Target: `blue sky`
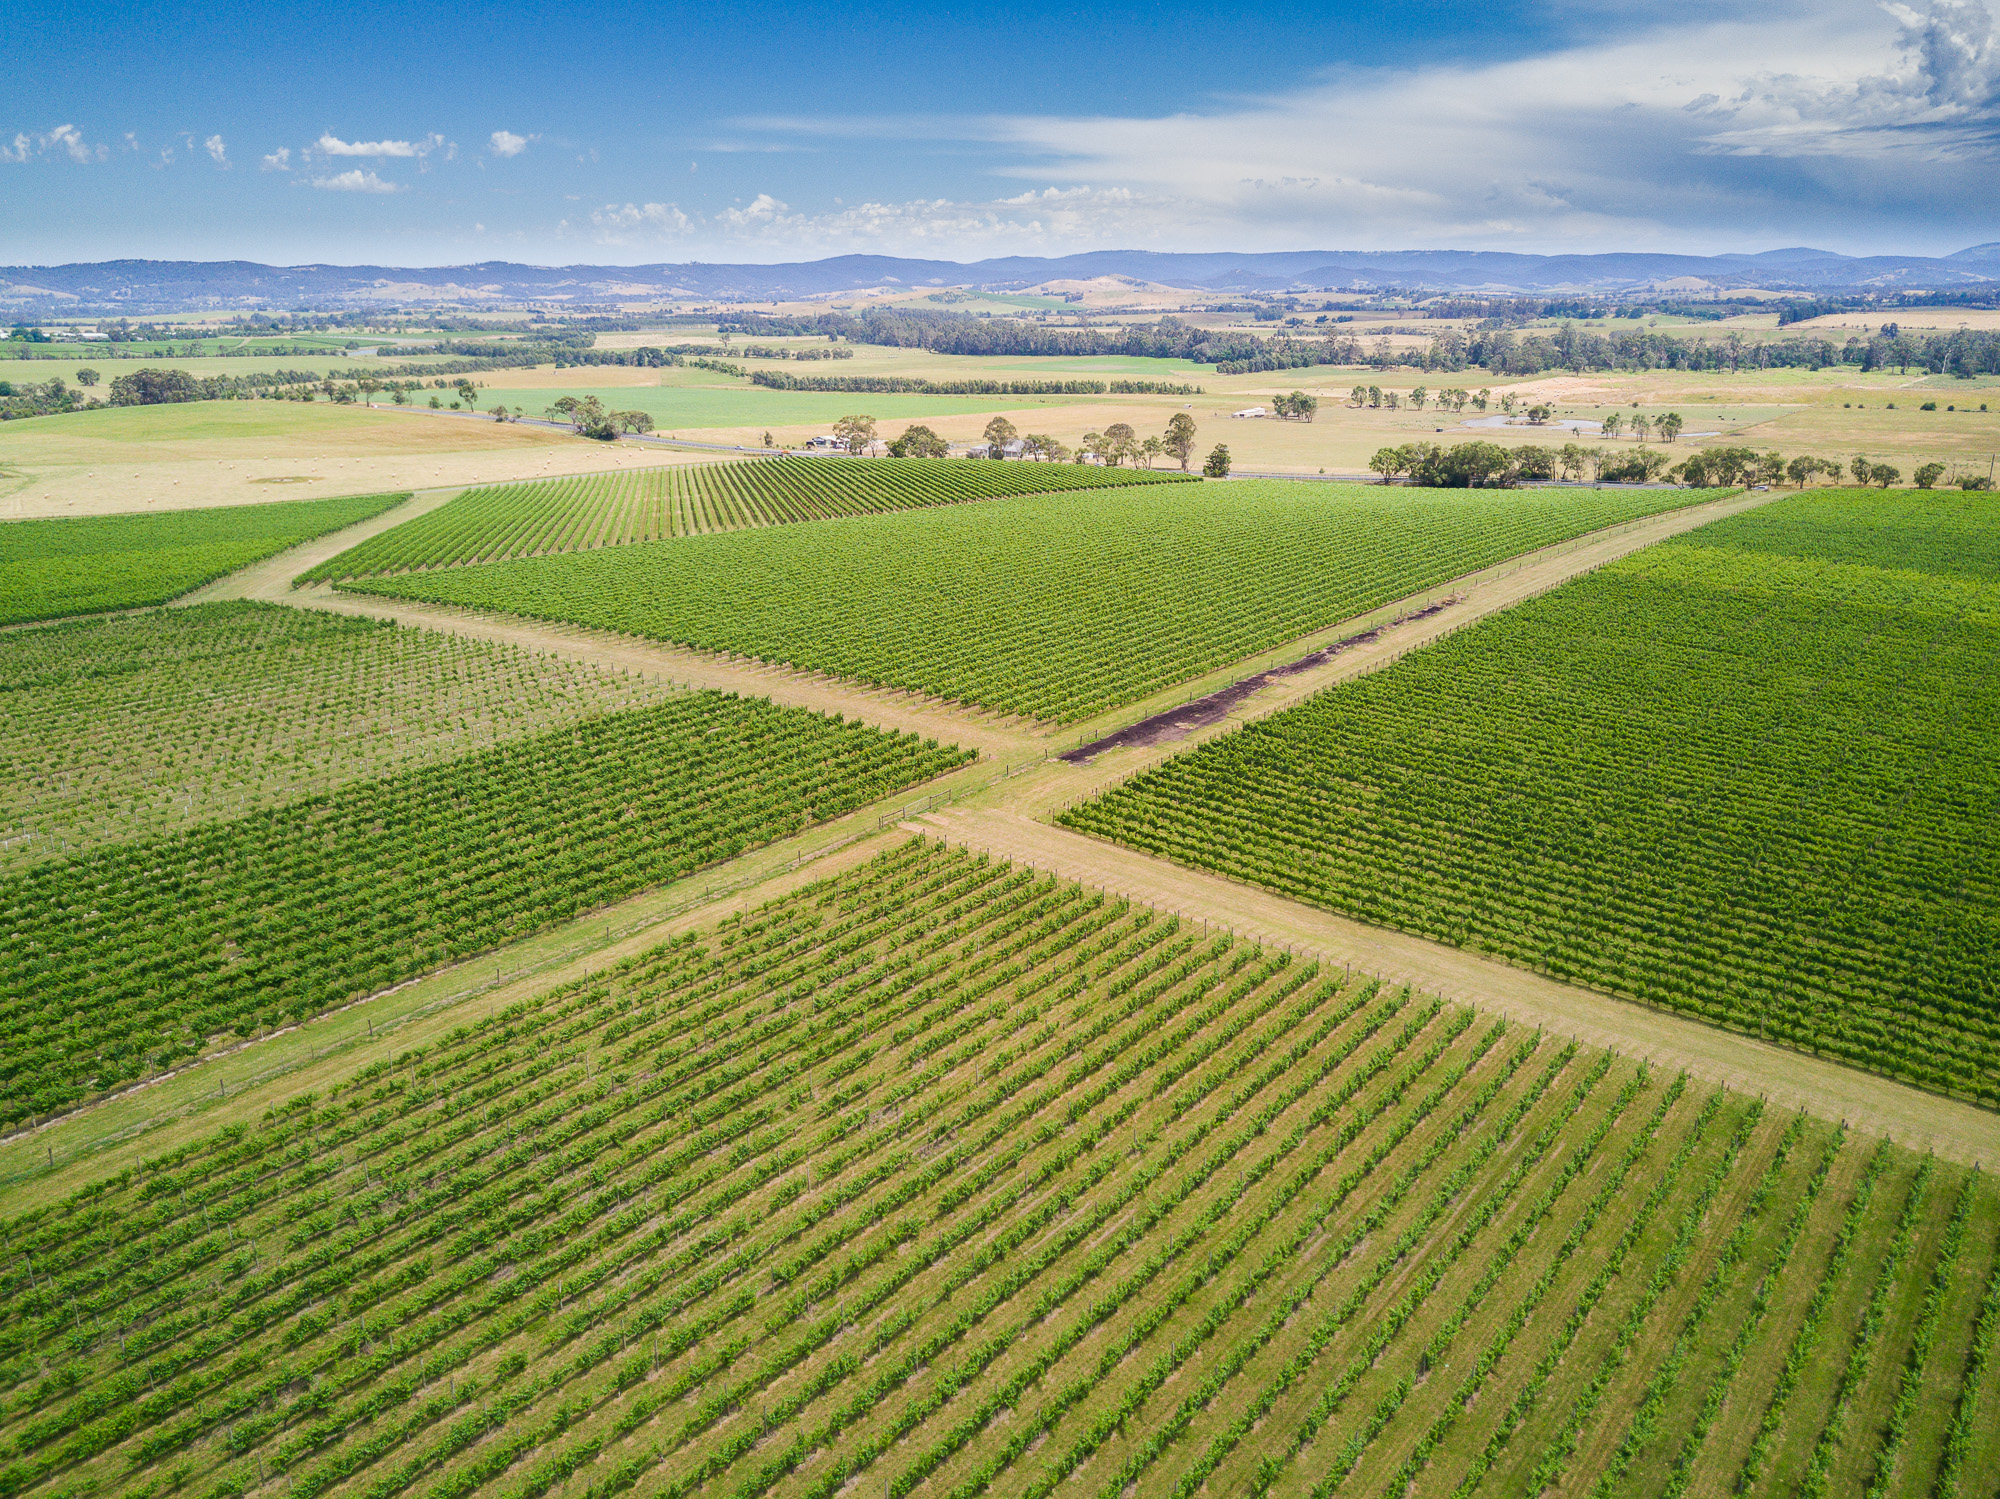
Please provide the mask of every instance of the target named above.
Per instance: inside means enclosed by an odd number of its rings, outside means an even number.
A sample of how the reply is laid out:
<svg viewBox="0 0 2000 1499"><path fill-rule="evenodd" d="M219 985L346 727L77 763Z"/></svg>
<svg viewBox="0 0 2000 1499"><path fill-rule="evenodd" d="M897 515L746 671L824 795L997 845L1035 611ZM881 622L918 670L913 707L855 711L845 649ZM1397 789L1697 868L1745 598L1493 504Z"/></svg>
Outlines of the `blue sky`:
<svg viewBox="0 0 2000 1499"><path fill-rule="evenodd" d="M1825 248L1940 253L2000 237L2000 52L1990 0L1771 0L1764 4L1508 1L1472 8L1393 0L1343 7L804 5L633 6L264 4L199 7L52 0L0 34L0 262L25 263L136 257L447 264L497 258L539 262L772 261L860 251L960 258L1115 248L1209 250L1464 247L1540 250Z"/></svg>

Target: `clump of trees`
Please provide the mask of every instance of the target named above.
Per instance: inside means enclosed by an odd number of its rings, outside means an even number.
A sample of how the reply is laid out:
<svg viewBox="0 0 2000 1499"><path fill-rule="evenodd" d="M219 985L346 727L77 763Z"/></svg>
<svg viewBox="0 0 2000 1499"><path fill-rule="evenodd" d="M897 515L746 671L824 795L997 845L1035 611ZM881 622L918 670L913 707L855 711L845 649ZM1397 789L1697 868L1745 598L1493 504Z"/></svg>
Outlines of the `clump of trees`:
<svg viewBox="0 0 2000 1499"><path fill-rule="evenodd" d="M911 424L897 437L888 443L887 450L890 456L901 458L943 458L949 455L949 447L947 441L926 425Z"/></svg>

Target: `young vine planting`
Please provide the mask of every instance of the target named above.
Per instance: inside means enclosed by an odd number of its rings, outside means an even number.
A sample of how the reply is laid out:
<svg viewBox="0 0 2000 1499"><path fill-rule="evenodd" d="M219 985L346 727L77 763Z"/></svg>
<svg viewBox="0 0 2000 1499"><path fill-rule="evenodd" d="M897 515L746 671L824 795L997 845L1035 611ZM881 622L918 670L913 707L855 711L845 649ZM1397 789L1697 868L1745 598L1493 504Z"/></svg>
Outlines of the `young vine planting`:
<svg viewBox="0 0 2000 1499"><path fill-rule="evenodd" d="M453 758L567 723L665 698L668 686L523 650L370 620L234 600L0 633L0 873L97 846L237 816L351 782Z"/></svg>

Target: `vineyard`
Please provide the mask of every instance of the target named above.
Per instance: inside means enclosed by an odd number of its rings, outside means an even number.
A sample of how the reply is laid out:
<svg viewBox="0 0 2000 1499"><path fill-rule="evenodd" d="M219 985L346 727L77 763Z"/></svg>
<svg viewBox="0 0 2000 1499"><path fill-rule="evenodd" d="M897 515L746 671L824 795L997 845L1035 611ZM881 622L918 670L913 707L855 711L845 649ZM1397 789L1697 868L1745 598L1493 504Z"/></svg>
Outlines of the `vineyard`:
<svg viewBox="0 0 2000 1499"><path fill-rule="evenodd" d="M1160 915L1089 890L915 840L849 872L403 1053L6 1225L0 1321L0 1495L601 1498L617 1495L1155 1496L1614 1493L1990 1495L2000 1464L2000 1386L1991 1361L2000 1308L2000 1195L1986 1176Z"/></svg>
<svg viewBox="0 0 2000 1499"><path fill-rule="evenodd" d="M474 753L497 743L661 698L664 686L512 648L366 620L244 602L226 602L0 633L0 874L58 855L248 813L359 780Z"/></svg>
<svg viewBox="0 0 2000 1499"><path fill-rule="evenodd" d="M346 786L243 817L38 864L0 881L8 941L0 949L0 1124L40 1116L204 1050L212 1038L291 1021L532 933L848 811L972 759L971 754L794 709L704 691L547 731L454 760Z"/></svg>
<svg viewBox="0 0 2000 1499"><path fill-rule="evenodd" d="M1292 710L1210 743L1066 814L1067 825L1306 899L1918 1083L2000 1105L2000 563L2000 502L1987 495L1891 496L1842 491L1784 500L1650 548Z"/></svg>
<svg viewBox="0 0 2000 1499"><path fill-rule="evenodd" d="M656 468L475 488L302 574L303 582L487 561L1010 496L1188 480L1182 473L1070 465L888 458L863 461L822 457L787 457L711 465Z"/></svg>
<svg viewBox="0 0 2000 1499"><path fill-rule="evenodd" d="M784 527L348 584L362 591L500 610L753 656L1046 720L1074 721L1466 573L1596 528L1712 498L1701 491L1423 491L1314 483L1250 482L1105 493L1086 506L1060 495L874 517L838 526ZM982 464L993 471L1037 466Z"/></svg>
<svg viewBox="0 0 2000 1499"><path fill-rule="evenodd" d="M318 536L370 518L409 498L403 493L101 517L0 522L0 625L164 603L237 569Z"/></svg>

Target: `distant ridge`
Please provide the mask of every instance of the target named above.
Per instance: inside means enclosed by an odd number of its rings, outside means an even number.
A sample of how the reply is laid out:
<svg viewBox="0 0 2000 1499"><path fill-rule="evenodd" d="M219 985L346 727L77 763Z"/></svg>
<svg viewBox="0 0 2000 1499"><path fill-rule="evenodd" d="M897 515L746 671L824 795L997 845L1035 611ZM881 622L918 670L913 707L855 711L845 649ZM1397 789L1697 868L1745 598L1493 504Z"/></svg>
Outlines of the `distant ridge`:
<svg viewBox="0 0 2000 1499"><path fill-rule="evenodd" d="M1669 282L1718 290L1931 290L2000 283L2000 241L1941 257L1891 256L1853 257L1806 247L1714 256L1637 253L1538 255L1496 251L1302 251L1235 254L1103 251L1060 257L1005 257L968 263L860 255L769 265L703 263L545 267L497 261L424 268L134 260L0 268L0 304L14 310L146 313L172 310L451 304L593 304L644 298L723 300L823 297L887 287L1021 288L1049 281L1114 276L1177 287L1223 292L1379 289L1532 293L1644 291Z"/></svg>

